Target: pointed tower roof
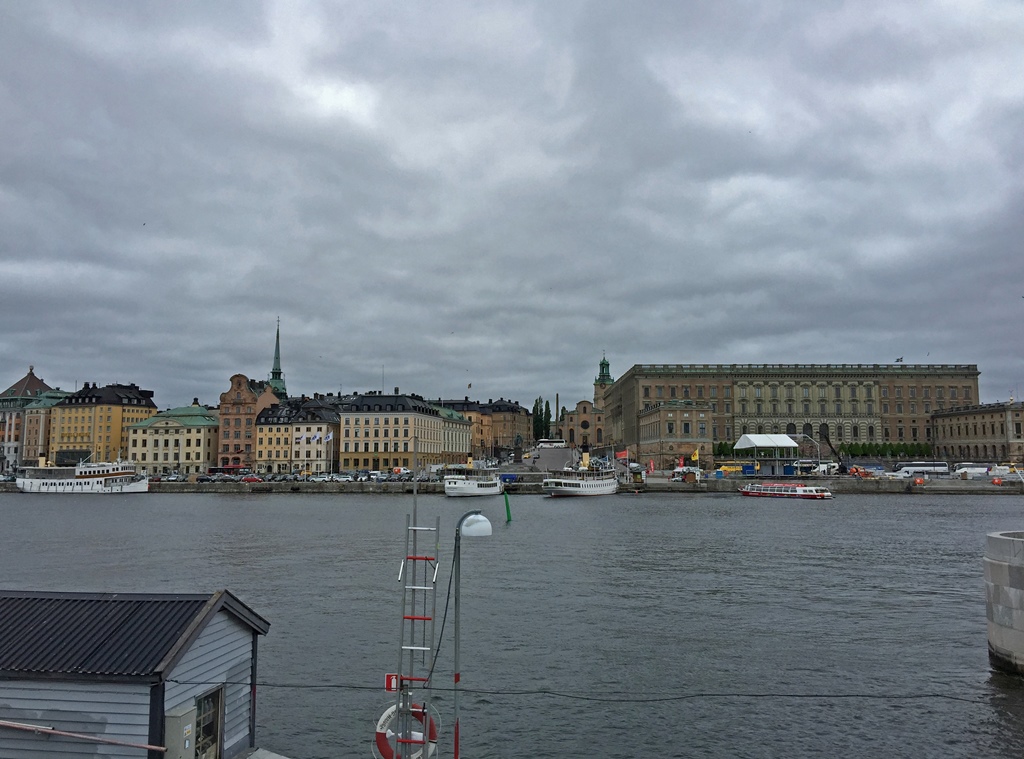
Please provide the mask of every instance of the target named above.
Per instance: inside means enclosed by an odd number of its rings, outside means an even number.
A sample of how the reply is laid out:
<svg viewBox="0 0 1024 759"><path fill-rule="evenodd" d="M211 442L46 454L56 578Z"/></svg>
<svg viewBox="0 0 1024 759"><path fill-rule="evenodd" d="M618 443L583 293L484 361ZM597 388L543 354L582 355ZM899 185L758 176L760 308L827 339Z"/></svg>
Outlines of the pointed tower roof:
<svg viewBox="0 0 1024 759"><path fill-rule="evenodd" d="M602 385L609 385L614 383L614 379L610 376L610 365L603 353L603 355L599 367L599 375L595 380L595 384Z"/></svg>
<svg viewBox="0 0 1024 759"><path fill-rule="evenodd" d="M281 369L280 348L280 320L278 317L277 324L274 359L272 370L269 376L268 382L276 395L280 398L287 398L287 393L284 375Z"/></svg>
<svg viewBox="0 0 1024 759"><path fill-rule="evenodd" d="M9 398L30 399L52 389L45 382L34 375L34 367L30 365L26 375L4 391L0 397Z"/></svg>

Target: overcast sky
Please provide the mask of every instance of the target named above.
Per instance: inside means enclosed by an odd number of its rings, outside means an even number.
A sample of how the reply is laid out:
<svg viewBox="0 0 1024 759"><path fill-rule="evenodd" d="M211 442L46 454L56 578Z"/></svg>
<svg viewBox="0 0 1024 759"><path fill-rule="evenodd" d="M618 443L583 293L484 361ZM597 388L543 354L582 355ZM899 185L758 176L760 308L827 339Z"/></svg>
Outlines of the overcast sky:
<svg viewBox="0 0 1024 759"><path fill-rule="evenodd" d="M0 3L0 383L13 384L30 366L52 387L129 381L155 391L158 407L217 402L235 372L264 380L272 367L275 325L280 317L283 366L290 394L387 389L436 397L574 402L590 397L603 353L616 377L638 363L977 363L983 402L1020 398L1024 387L1024 262L1024 5L1016 0L745 2L381 2L32 2Z"/></svg>

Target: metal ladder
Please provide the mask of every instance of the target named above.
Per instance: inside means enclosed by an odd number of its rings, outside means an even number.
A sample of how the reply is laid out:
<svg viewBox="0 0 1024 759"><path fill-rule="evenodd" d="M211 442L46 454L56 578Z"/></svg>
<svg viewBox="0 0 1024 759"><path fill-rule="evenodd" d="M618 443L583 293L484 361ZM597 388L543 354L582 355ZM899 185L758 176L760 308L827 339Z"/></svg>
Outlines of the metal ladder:
<svg viewBox="0 0 1024 759"><path fill-rule="evenodd" d="M432 721L427 687L432 673L436 655L435 647L436 588L440 526L439 516L434 527L423 527L415 524L412 517L407 514L405 554L399 574L399 580L402 584L402 620L400 638L400 659L398 671L398 694L396 708L396 759L427 759L436 745L436 729L431 729ZM416 688L422 689L422 695L414 703L412 691ZM429 540L430 544L421 548L420 544Z"/></svg>

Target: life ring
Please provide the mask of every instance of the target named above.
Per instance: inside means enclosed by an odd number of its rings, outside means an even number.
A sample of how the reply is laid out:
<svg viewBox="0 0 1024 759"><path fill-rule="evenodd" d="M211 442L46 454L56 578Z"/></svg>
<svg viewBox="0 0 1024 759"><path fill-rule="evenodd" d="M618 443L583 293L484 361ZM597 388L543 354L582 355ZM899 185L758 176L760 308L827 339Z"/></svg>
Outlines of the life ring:
<svg viewBox="0 0 1024 759"><path fill-rule="evenodd" d="M919 477L914 479L913 484L916 485L923 485L924 483L924 479Z"/></svg>
<svg viewBox="0 0 1024 759"><path fill-rule="evenodd" d="M393 704L386 709L376 723L374 750L374 755L379 759L395 759L395 753L391 745L396 733L389 728L396 715L396 705ZM427 751L426 756L431 756L435 753L437 746L437 725L433 716L429 716ZM428 716L425 709L421 705L413 703L411 707L411 712L414 718L422 725ZM399 752L402 757L409 759L422 759L424 755L424 744L412 744L416 749L411 753ZM414 731L413 739L423 741L423 733Z"/></svg>
<svg viewBox="0 0 1024 759"><path fill-rule="evenodd" d="M995 485L1002 485L1002 481L1003 482L1001 478L993 478L991 482Z"/></svg>

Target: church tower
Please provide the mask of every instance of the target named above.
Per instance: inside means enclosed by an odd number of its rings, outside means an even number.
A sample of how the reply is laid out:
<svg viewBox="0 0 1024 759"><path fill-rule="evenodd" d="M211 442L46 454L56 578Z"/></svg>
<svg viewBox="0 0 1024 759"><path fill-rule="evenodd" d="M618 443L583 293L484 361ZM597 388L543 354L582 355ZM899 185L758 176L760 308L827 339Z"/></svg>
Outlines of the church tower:
<svg viewBox="0 0 1024 759"><path fill-rule="evenodd" d="M594 383L594 407L605 410L605 401L604 397L606 390L614 384L614 380L610 374L610 365L604 353L599 365L599 374Z"/></svg>
<svg viewBox="0 0 1024 759"><path fill-rule="evenodd" d="M280 320L278 317L277 326L275 348L272 371L270 372L268 383L277 397L282 399L287 398L287 393L284 375L281 369L280 350Z"/></svg>

